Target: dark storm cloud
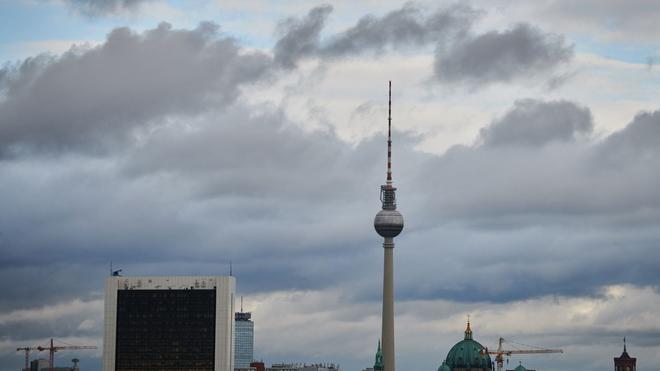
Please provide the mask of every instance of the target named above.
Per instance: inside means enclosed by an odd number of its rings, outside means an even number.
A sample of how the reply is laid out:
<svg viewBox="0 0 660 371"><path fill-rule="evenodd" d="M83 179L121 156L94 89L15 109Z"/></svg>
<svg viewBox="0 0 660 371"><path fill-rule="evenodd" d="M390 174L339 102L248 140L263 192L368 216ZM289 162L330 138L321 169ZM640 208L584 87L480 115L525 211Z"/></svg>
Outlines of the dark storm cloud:
<svg viewBox="0 0 660 371"><path fill-rule="evenodd" d="M437 44L441 46L451 41L460 40L469 30L472 24L481 13L465 6L455 6L445 9L439 10L427 17L424 16L425 11L409 3L400 9L388 13L382 17L366 16L360 19L356 25L330 38L320 51L321 55L335 57L357 55L366 51L371 51L379 55L383 53L386 47L390 46L394 48L412 48L423 47L430 44Z"/></svg>
<svg viewBox="0 0 660 371"><path fill-rule="evenodd" d="M370 262L376 258L378 242L370 223L378 207L377 186L383 179L383 137L364 142L354 148L331 134L305 133L290 124L278 111L256 115L244 107L209 113L199 121L184 121L189 130L173 124L161 128L117 159L84 160L74 156L40 166L42 160L5 163L0 170L5 181L0 187L1 203L15 212L0 219L6 252L6 283L13 277L28 280L35 275L58 277L55 290L49 284L29 293L14 285L4 289L18 300L2 303L5 308L20 307L47 298L71 298L99 286L110 258L130 274L183 274L187 272L226 273L226 262L231 258L241 276L241 288L250 293L284 289L319 289L352 282L353 293L361 300L376 300L377 282L367 278L378 269ZM658 159L658 150L634 151L614 165L601 157L626 143L634 149L657 127L657 113L641 114L625 129L597 142L573 141L572 135L590 131L589 111L570 102L523 101L489 127L500 139L434 156L413 151L416 142L397 133L396 170L400 207L406 218L408 232L399 239L403 250L399 290L402 299L443 297L461 301L509 301L553 293L572 296L589 295L603 285L624 282L642 285L660 283L651 259L660 240L654 227L660 219L660 198L655 190L660 175L651 164ZM538 116L538 112L552 112L558 129ZM460 272L478 268L467 283ZM72 281L74 276L97 277L96 281ZM484 282L501 282L495 292ZM567 126L563 119L580 117ZM623 262L629 269L615 269Z"/></svg>
<svg viewBox="0 0 660 371"><path fill-rule="evenodd" d="M156 173L170 174L204 180L196 190L198 197L205 198L234 194L244 197L275 197L290 199L299 202L318 198L329 199L366 191L364 184L355 179L356 174L373 177L376 182L383 169L374 168L374 164L382 162L383 144L372 140L365 141L355 147L343 142L332 132L303 132L286 119L282 112L264 109L261 113L250 112L246 107L234 107L222 112L215 112L203 121L196 123L197 130L182 132L180 127L170 127L154 132L149 141L131 152L122 173L127 177L146 176ZM410 138L400 138L400 144L411 142ZM341 187L333 186L341 183Z"/></svg>
<svg viewBox="0 0 660 371"><path fill-rule="evenodd" d="M515 102L514 107L501 118L492 123L489 127L481 129L480 136L485 146L504 146L527 145L536 146L555 141L568 141L574 139L578 135L589 134L593 128L593 122L590 110L568 101L544 102L529 99Z"/></svg>
<svg viewBox="0 0 660 371"><path fill-rule="evenodd" d="M371 254L360 249L374 239L370 222L379 200L366 198L382 180L382 137L351 147L332 133L304 133L279 112L246 105L239 99L241 86L267 78L273 61L264 54L246 52L207 23L194 30L173 30L165 24L141 34L117 28L99 48L72 51L61 57L40 57L3 70L2 85L7 98L0 104L2 142L5 152L17 148L57 148L63 157L57 162L27 156L2 163L1 203L14 213L0 215L6 281L11 277L27 280L36 274L51 275L59 290L47 285L30 294L14 286L6 288L18 300L2 303L3 309L34 304L37 298L71 298L93 289L99 282L68 280L65 267L74 267L82 276L102 278L110 258L135 271L156 274L160 271L184 273L203 264L213 273L230 258L250 272L243 285L250 290L328 287L350 279L373 290L363 281L365 272L349 264L368 265ZM647 168L656 155L635 143L651 136L658 114L642 114L626 129L597 143L588 138L593 126L589 110L570 102L521 101L482 131L476 146L456 147L441 157L414 152L415 139L397 139L397 180L402 185L401 204L409 221L409 236L432 249L440 226L453 223L461 226L447 242L457 246L470 246L452 267L480 265L482 277L469 289L492 301L534 296L533 286L547 283L548 275L539 275L527 287L504 286L497 296L480 285L501 276L522 277L530 272L520 265L512 274L485 259L521 258L531 241L516 234L519 229L540 228L535 241L578 219L593 226L628 232L619 244L647 250L658 239L643 228L657 221L656 173ZM318 48L343 57L357 50L355 45L374 43L378 47L438 41L445 26L464 34L467 26L451 26L461 12L453 8L426 18L409 5L380 19L368 18ZM642 262L631 261L643 268L637 273L602 276L619 253L614 245L605 256L608 260L592 266L587 279L572 265L561 271L557 291L578 295L620 278L640 285L658 280ZM443 290L436 280L408 292L408 296L443 296L469 301L455 273L445 278L456 285ZM98 141L121 140L133 135L139 137L104 157L90 158L70 150L98 145ZM310 34L312 46L330 8L313 9L305 20L287 23ZM565 244L567 254L586 240L589 246L603 246L603 239L585 237L576 229ZM489 249L490 239L506 239L488 234L512 230L511 249ZM262 282L275 271L257 267L264 259L286 267L277 280ZM388 23L401 26L397 35L387 34L378 42L376 31ZM616 163L599 153L610 153L616 148L631 148L629 157L616 156ZM624 175L613 177L612 166L620 167ZM540 273L550 268L528 262ZM639 227L631 234L629 222ZM573 140L584 134L585 142ZM286 50L284 42L275 49Z"/></svg>
<svg viewBox="0 0 660 371"><path fill-rule="evenodd" d="M287 67L293 67L298 60L309 57L338 58L369 54L382 55L387 48L398 49L411 49L436 44L440 46L464 37L480 13L468 7L456 6L439 10L427 16L426 11L412 4L408 4L399 9L388 13L381 17L370 15L361 18L356 25L346 30L321 40L320 35L328 15L333 9L328 6L313 8L305 18L298 20L292 19L282 24L281 30L284 34L275 46L274 51L277 60Z"/></svg>
<svg viewBox="0 0 660 371"><path fill-rule="evenodd" d="M642 112L638 113L630 124L624 129L608 137L604 144L607 149L613 151L617 151L618 153L639 151L643 153L650 151L656 152L660 151L660 111L654 111L652 112Z"/></svg>
<svg viewBox="0 0 660 371"><path fill-rule="evenodd" d="M590 110L570 102L519 101L511 111L483 130L475 146L456 146L441 157L430 156L418 170L417 178L400 187L424 197L414 198L405 204L413 213L407 213L407 225L418 228L401 237L401 245L415 247L407 251L399 265L405 273L401 275L399 293L404 296L427 299L443 297L461 301L508 301L554 293L571 296L593 295L604 285L624 283L659 286L660 274L652 267L659 258L660 237L656 227L660 220L660 195L656 190L660 177L660 169L655 165L660 159L660 111L641 113L625 128L600 140L588 138L592 126ZM469 279L456 279L466 271L471 271ZM484 282L497 282L495 288ZM574 141L575 135L585 137Z"/></svg>
<svg viewBox="0 0 660 371"><path fill-rule="evenodd" d="M464 82L470 84L479 84L495 82L507 82L519 78L529 77L551 71L559 65L570 61L573 56L573 48L567 44L562 36L544 33L538 29L526 24L521 24L510 30L501 32L493 31L476 36L457 44L447 52L442 52L437 54L434 68L436 77L441 81L448 82Z"/></svg>
<svg viewBox="0 0 660 371"><path fill-rule="evenodd" d="M264 77L271 64L271 59L264 54L244 51L232 39L219 35L217 26L207 22L192 30L174 30L169 24L163 23L156 28L139 34L125 28L115 29L109 34L105 43L92 49L74 49L57 58L52 58L45 62L43 58L29 59L20 64L4 68L3 88L6 92L5 97L0 103L0 155L34 149L65 151L78 148L97 150L101 143L122 141L134 134L133 129L146 127L156 119L168 114L184 114L198 112L208 105L225 106L235 101L240 85L257 81Z"/></svg>
<svg viewBox="0 0 660 371"><path fill-rule="evenodd" d="M284 67L293 68L299 60L312 57L331 59L373 54L380 56L387 50L410 50L423 48L430 45L435 47L434 75L438 81L445 83L464 83L472 86L497 82L510 82L517 79L544 76L554 71L557 67L570 61L573 56L573 47L567 44L562 36L546 33L528 24L520 24L507 31L492 31L477 35L470 31L482 12L465 6L451 6L426 16L427 11L413 4L408 4L399 9L388 13L381 17L369 15L361 18L354 27L322 39L320 35L325 24L326 19L332 8L327 6L315 8L303 19L290 19L280 27L283 34L274 48L276 59Z"/></svg>
<svg viewBox="0 0 660 371"><path fill-rule="evenodd" d="M155 0L63 0L67 3L74 9L86 15L93 16L118 13L123 11L136 9L139 5L153 1Z"/></svg>
<svg viewBox="0 0 660 371"><path fill-rule="evenodd" d="M119 143L125 143L165 123L168 115L194 114L209 106L227 107L235 101L242 85L265 81L273 69L273 60L267 54L243 50L233 39L220 35L217 26L207 22L192 30L176 30L164 22L155 29L139 33L123 28L112 30L104 44L94 48L75 48L59 57L40 56L0 70L0 89L4 96L0 103L0 157L35 151L53 151L63 153L75 150L103 153ZM362 18L355 26L320 43L319 36L331 7L325 6L312 9L303 20L290 19L282 24L284 35L274 47L274 59L280 67L292 68L299 59L309 55L336 58L366 52L380 53L386 48L420 47L427 44L435 44L437 50L462 50L462 58L471 58L469 51L484 40L492 38L502 45L494 50L496 56L487 67L453 72L444 76L452 79L491 82L498 78L507 79L526 73L532 67L549 67L554 61L542 56L560 55L561 41L550 42L538 31L523 25L508 33L490 33L476 38L466 36L479 13L472 9L459 6L442 9L428 16L412 4L378 18L371 16ZM519 66L510 59L505 63L501 56L521 57ZM490 68L512 68L508 73L496 74ZM439 65L443 69L454 62L447 60Z"/></svg>
<svg viewBox="0 0 660 371"><path fill-rule="evenodd" d="M375 185L384 175L383 169L371 166L382 157L383 143L363 143L355 149L330 134L308 135L293 127L286 127L279 113L252 116L247 110L232 109L226 112L212 112L202 122L188 121L196 130L184 130L178 124L159 129L143 144L114 158L87 159L76 156L63 156L54 162L24 159L5 162L0 168L4 181L0 187L3 208L15 212L0 215L1 245L3 249L2 274L22 280L37 276L55 285L56 279L46 280L48 276L65 278L69 269L71 275L93 277L98 279L56 284L56 291L46 284L28 292L15 285L5 290L15 299L0 304L11 307L37 303L47 298L67 298L97 287L111 258L119 265L136 267L133 272L145 270L144 264L161 264L175 257L188 267L211 262L209 273L215 272L231 258L238 265L255 260L275 261L284 254L295 254L297 260L281 262L292 266L280 277L282 282L329 284L323 280L297 279L307 268L303 261L315 262L318 253L349 249L361 240L358 224L362 221L366 229L370 228L371 209L355 199L346 202L341 195L366 193L373 188L356 176L369 177ZM340 245L334 244L332 236L340 230L352 239ZM328 221L326 217L350 209L352 215ZM261 275L253 274L245 287L258 287ZM36 176L42 178L41 182L28 182ZM314 208L307 207L310 202L319 204ZM80 274L87 264L89 272Z"/></svg>
<svg viewBox="0 0 660 371"><path fill-rule="evenodd" d="M282 31L283 35L277 42L274 48L275 61L286 68L294 68L299 59L315 52L318 47L320 37L320 33L324 26L326 18L333 10L332 6L326 5L311 9L305 18L301 19L290 18L281 23L279 27Z"/></svg>
<svg viewBox="0 0 660 371"><path fill-rule="evenodd" d="M456 217L461 214L471 223L485 227L508 229L521 224L568 220L574 217L610 213L611 218L601 218L600 222L618 225L635 220L639 227L657 218L660 195L652 190L656 182L660 181L660 173L651 164L660 157L656 148L658 120L657 112L640 114L624 129L598 141L589 139L592 125L589 110L567 101L554 102L532 101L519 101L512 110L482 130L476 146L456 146L427 166L434 168L434 173L420 175L419 184L443 184L443 190L435 199L439 213ZM575 136L582 136L584 140L574 141ZM566 218L554 218L559 214Z"/></svg>

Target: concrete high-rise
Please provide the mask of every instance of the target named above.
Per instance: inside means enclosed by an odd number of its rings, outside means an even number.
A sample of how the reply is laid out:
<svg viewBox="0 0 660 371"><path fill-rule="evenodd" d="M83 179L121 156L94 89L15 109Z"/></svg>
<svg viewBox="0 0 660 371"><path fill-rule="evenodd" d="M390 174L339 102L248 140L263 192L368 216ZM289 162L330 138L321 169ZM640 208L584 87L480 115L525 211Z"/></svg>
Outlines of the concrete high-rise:
<svg viewBox="0 0 660 371"><path fill-rule="evenodd" d="M203 371L233 371L234 309L235 278L230 276L181 276L135 277L113 276L106 279L104 344L103 349L103 371L142 371L147 370L180 371L188 370Z"/></svg>
<svg viewBox="0 0 660 371"><path fill-rule="evenodd" d="M384 252L383 293L382 322L382 337L383 371L395 371L394 321L393 267L393 261L394 239L402 231L404 224L403 217L396 209L396 189L392 183L392 160L391 119L391 80L389 86L388 112L387 171L386 184L381 186L381 193L382 210L377 213L374 222L374 226L377 233L384 238L383 248Z"/></svg>
<svg viewBox="0 0 660 371"><path fill-rule="evenodd" d="M251 318L251 313L247 312L243 312L241 307L241 312L235 313L235 337L234 360L235 368L249 368L251 363L254 359L254 324Z"/></svg>

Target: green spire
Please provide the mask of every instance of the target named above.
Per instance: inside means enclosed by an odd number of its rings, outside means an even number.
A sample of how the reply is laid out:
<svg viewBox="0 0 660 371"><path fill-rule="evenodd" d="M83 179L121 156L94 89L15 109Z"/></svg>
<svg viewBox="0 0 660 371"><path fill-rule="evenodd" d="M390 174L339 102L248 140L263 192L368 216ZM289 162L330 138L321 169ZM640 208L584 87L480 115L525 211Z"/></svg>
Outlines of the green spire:
<svg viewBox="0 0 660 371"><path fill-rule="evenodd" d="M377 353L376 351L375 359L374 368L373 366L374 371L383 371L383 357L381 347L380 339L379 338L378 344Z"/></svg>

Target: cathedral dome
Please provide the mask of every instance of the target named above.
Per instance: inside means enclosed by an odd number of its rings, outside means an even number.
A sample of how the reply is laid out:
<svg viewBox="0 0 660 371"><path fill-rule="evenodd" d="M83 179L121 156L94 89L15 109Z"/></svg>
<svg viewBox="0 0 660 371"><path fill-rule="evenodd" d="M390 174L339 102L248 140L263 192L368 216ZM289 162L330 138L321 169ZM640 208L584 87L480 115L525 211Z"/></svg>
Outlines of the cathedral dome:
<svg viewBox="0 0 660 371"><path fill-rule="evenodd" d="M447 366L452 369L460 368L475 369L475 368L492 370L492 362L490 356L486 353L481 353L485 348L478 342L472 338L472 333L469 322L468 323L465 333L465 339L455 344L448 353L445 361Z"/></svg>

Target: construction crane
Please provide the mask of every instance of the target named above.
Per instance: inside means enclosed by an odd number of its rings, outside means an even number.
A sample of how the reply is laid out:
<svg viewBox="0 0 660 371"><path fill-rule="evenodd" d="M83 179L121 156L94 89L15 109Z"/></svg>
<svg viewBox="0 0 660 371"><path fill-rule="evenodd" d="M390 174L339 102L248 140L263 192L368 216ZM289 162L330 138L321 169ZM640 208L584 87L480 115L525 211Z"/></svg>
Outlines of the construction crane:
<svg viewBox="0 0 660 371"><path fill-rule="evenodd" d="M42 351L49 350L49 371L53 371L54 367L54 352L61 350L71 350L94 349L98 348L95 346L75 346L71 345L61 346L54 346L53 338L50 339L50 346L46 347L40 347L42 346L37 347L37 350Z"/></svg>
<svg viewBox="0 0 660 371"><path fill-rule="evenodd" d="M504 356L510 357L513 354L536 354L559 353L563 353L563 349L545 349L541 348L531 349L503 349L503 344L506 340L501 337L499 339L499 344L497 350L493 351L489 351L488 348L482 349L480 353L485 354L495 355L495 360L497 364L497 371L501 371L503 367L504 361ZM524 345L531 348L536 348L531 346ZM509 341L505 342L512 343L514 342Z"/></svg>
<svg viewBox="0 0 660 371"><path fill-rule="evenodd" d="M20 347L15 350L17 351L24 351L25 353L25 365L24 369L29 369L29 355L31 350L38 350L38 348L36 347Z"/></svg>

